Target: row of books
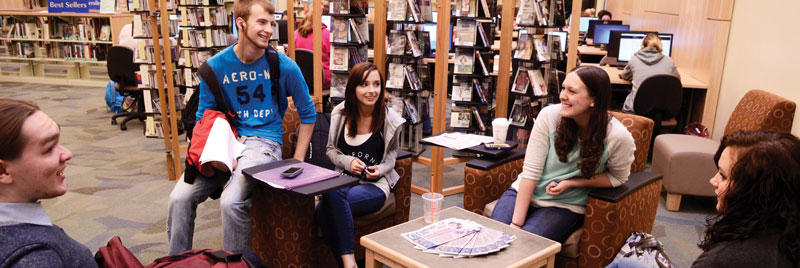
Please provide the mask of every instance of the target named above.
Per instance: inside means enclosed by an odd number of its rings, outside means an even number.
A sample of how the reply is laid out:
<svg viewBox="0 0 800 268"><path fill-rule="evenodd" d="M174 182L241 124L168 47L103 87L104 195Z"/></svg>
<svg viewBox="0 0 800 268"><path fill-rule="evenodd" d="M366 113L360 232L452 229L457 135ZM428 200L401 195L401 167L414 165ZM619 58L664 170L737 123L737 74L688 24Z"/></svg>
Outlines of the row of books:
<svg viewBox="0 0 800 268"><path fill-rule="evenodd" d="M23 58L33 58L37 57L36 51L40 49L38 43L24 42L4 42L6 49L10 56L13 56Z"/></svg>
<svg viewBox="0 0 800 268"><path fill-rule="evenodd" d="M369 42L368 22L366 18L352 18L334 17L331 21L331 28L330 41L336 43L343 43L354 42L360 44L365 44Z"/></svg>
<svg viewBox="0 0 800 268"><path fill-rule="evenodd" d="M511 88L511 92L522 94L527 94L528 88L532 87L534 96L547 96L547 90L544 79L540 70L527 69L523 68L518 68Z"/></svg>
<svg viewBox="0 0 800 268"><path fill-rule="evenodd" d="M160 1L155 1L156 5L155 7L150 7L149 0L128 0L128 12L141 12L159 10L159 3L163 3ZM163 2L168 10L175 10L177 6L177 1L172 0L168 0Z"/></svg>
<svg viewBox="0 0 800 268"><path fill-rule="evenodd" d="M175 86L194 87L198 87L201 80L199 76L198 72L197 72L190 68L177 68L173 71L175 72L174 78Z"/></svg>
<svg viewBox="0 0 800 268"><path fill-rule="evenodd" d="M455 8L453 8L451 12L453 16L470 17L478 17L491 18L492 16L491 9L487 0L454 0ZM480 6L478 6L478 2L480 2Z"/></svg>
<svg viewBox="0 0 800 268"><path fill-rule="evenodd" d="M221 5L223 4L223 0L180 0L180 5L203 5L207 6L212 5L212 6L217 5Z"/></svg>
<svg viewBox="0 0 800 268"><path fill-rule="evenodd" d="M470 79L459 77L453 77L453 84L451 98L454 101L460 101L469 102L473 101L474 91L478 96L477 100L482 104L489 104L486 96L489 94L487 82L486 81L482 83L479 79L475 78Z"/></svg>
<svg viewBox="0 0 800 268"><path fill-rule="evenodd" d="M153 37L152 32L151 22L146 13L140 14L134 14L133 18L132 27L132 36L135 38L149 38ZM169 20L169 31L170 36L175 36L178 32L178 22L175 20ZM160 20L157 28L160 34L161 33Z"/></svg>
<svg viewBox="0 0 800 268"><path fill-rule="evenodd" d="M224 7L202 7L198 8L190 7L180 7L182 22L181 26L194 27L221 26L227 26L230 18Z"/></svg>
<svg viewBox="0 0 800 268"><path fill-rule="evenodd" d="M184 28L182 32L182 41L181 46L185 48L188 47L196 48L215 47L225 47L229 45L228 34L224 29L192 29Z"/></svg>
<svg viewBox="0 0 800 268"><path fill-rule="evenodd" d="M483 47L491 47L493 43L493 39L487 33L487 28L484 27L484 23L479 21L458 19L456 24L456 28L453 39L453 44L457 46L477 46L476 34L480 39L481 43ZM490 30L494 28L490 26Z"/></svg>
<svg viewBox="0 0 800 268"><path fill-rule="evenodd" d="M406 47L413 57L420 57L429 54L430 48L430 33L426 31L413 31L391 30L389 36L389 48L387 51L387 55L399 55L397 56L405 55L407 51Z"/></svg>
<svg viewBox="0 0 800 268"><path fill-rule="evenodd" d="M457 106L453 105L451 110L450 121L450 126L456 128L470 128L473 121L480 131L485 131L487 130L482 118L476 106L465 107Z"/></svg>
<svg viewBox="0 0 800 268"><path fill-rule="evenodd" d="M110 46L106 44L85 44L63 43L52 43L47 45L46 43L47 57L52 58L63 58L67 60L97 61L106 61L107 52Z"/></svg>
<svg viewBox="0 0 800 268"><path fill-rule="evenodd" d="M538 26L545 27L550 25L549 20L549 6L547 0L521 0L520 7L517 16L516 20L516 24L520 26Z"/></svg>
<svg viewBox="0 0 800 268"><path fill-rule="evenodd" d="M410 20L416 22L430 22L434 21L432 10L431 0L389 0L387 5L388 9L387 20L392 21L406 21Z"/></svg>
<svg viewBox="0 0 800 268"><path fill-rule="evenodd" d="M335 71L348 71L353 66L367 59L367 50L366 46L358 47L340 47L332 46L330 53L330 62L329 69Z"/></svg>
<svg viewBox="0 0 800 268"><path fill-rule="evenodd" d="M365 12L368 10L368 0L330 0L329 3L329 14L349 15L352 14L361 15L365 15L369 12Z"/></svg>
<svg viewBox="0 0 800 268"><path fill-rule="evenodd" d="M487 54L485 61L485 59L481 52L476 50L463 48L457 48L456 51L454 61L454 74L473 74L475 70L476 65L480 66L481 74L487 77L493 70L489 67L494 67L488 60L494 58L489 58Z"/></svg>
<svg viewBox="0 0 800 268"><path fill-rule="evenodd" d="M548 48L546 39L544 35L537 35L529 34L527 31L521 30L519 34L518 39L517 46L514 55L514 59L531 60L532 58L534 50L536 53L536 60L541 62L545 62L550 60L550 52Z"/></svg>
<svg viewBox="0 0 800 268"><path fill-rule="evenodd" d="M36 17L36 22L21 22L5 17L3 20L2 28L0 28L0 35L6 38L29 39L47 39L87 41L109 41L111 37L110 29L110 25L107 19L103 20L90 18L79 18L74 21L70 22L58 19L50 19L47 17Z"/></svg>
<svg viewBox="0 0 800 268"><path fill-rule="evenodd" d="M403 89L405 85L405 81L407 81L410 88L414 91L418 91L423 90L423 86L421 81L417 73L412 65L408 65L400 63L389 63L389 71L386 86L388 88L399 89Z"/></svg>
<svg viewBox="0 0 800 268"><path fill-rule="evenodd" d="M389 95L389 101L387 105L389 109L392 109L399 114L404 114L406 118L409 118L408 122L412 124L418 124L423 120L423 116L417 108L417 103L426 110L427 102L423 101L419 103L416 102L413 97L404 97L396 95ZM423 98L419 100L426 100L426 98Z"/></svg>

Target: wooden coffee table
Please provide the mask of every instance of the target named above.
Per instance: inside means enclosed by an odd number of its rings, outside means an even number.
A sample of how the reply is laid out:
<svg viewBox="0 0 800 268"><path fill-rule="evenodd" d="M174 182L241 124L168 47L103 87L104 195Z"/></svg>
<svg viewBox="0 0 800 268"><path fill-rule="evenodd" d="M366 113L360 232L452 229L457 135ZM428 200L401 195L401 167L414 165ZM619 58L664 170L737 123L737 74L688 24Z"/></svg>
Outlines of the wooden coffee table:
<svg viewBox="0 0 800 268"><path fill-rule="evenodd" d="M370 268L379 267L384 264L393 267L442 267L475 268L488 267L492 268L507 267L554 267L555 256L561 249L560 243L524 231L457 207L450 207L441 212L440 219L457 218L471 220L479 223L484 226L513 234L517 237L508 247L492 254L462 258L447 258L415 249L413 244L403 238L401 234L419 229L427 225L421 217L396 226L362 237L360 242L366 249L366 267Z"/></svg>

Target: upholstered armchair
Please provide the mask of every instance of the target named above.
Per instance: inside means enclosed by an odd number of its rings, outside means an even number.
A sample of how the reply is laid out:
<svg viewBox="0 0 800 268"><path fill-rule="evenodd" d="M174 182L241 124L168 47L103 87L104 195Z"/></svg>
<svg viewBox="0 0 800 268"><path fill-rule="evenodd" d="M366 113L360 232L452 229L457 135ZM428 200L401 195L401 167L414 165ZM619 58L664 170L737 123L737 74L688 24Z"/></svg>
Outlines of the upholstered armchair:
<svg viewBox="0 0 800 268"><path fill-rule="evenodd" d="M707 138L677 134L667 134L657 136L654 142L652 165L652 171L663 175L663 184L667 194L666 209L672 211L679 210L682 195L707 196L715 196L714 189L708 181L718 171L713 159L720 142ZM762 90L752 90L747 92L737 105L728 121L723 135L727 135L742 130L769 130L787 133L791 131L796 103Z"/></svg>
<svg viewBox="0 0 800 268"><path fill-rule="evenodd" d="M634 231L651 232L656 214L661 186L661 175L645 172L646 162L654 124L652 120L641 116L613 112L613 116L625 125L633 136L636 144L635 159L631 167L631 175L626 183L616 188L599 188L590 192L586 207L584 226L572 234L562 246L562 250L556 257L556 267L602 267L609 264L626 238ZM518 148L507 157L493 161L480 159L469 161L465 170L465 184L464 205L465 209L488 217L502 193L508 189L522 169L525 148Z"/></svg>
<svg viewBox="0 0 800 268"><path fill-rule="evenodd" d="M317 229L309 226L317 223L299 220L293 223L281 222L273 223L279 227L274 231L278 241L253 241L254 248L262 248L264 252L259 252L265 264L271 267L336 267L336 257L327 246ZM410 205L410 190L412 170L412 159L410 153L400 150L397 155L395 169L401 177L381 209L374 213L357 218L354 222L356 247L355 252L356 259L363 259L365 255L365 250L358 242L361 236L365 235L408 221ZM279 202L275 207L287 208L287 210L275 213L295 214L301 219L313 217L313 204L297 195L284 194L277 197L273 195L267 195L265 200L253 200L263 202ZM296 140L296 131L301 121L291 98L283 122L284 132L282 150L282 158L287 159L293 157ZM255 225L255 221L271 222L266 216L253 213L252 217ZM254 228L254 237L272 237L272 235L257 233Z"/></svg>

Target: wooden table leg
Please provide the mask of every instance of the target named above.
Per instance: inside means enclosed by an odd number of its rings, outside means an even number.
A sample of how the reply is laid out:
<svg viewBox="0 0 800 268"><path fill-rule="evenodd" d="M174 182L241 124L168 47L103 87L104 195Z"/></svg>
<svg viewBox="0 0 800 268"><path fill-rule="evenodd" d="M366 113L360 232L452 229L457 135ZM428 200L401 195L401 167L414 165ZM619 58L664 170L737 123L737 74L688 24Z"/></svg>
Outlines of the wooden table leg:
<svg viewBox="0 0 800 268"><path fill-rule="evenodd" d="M365 267L368 268L373 268L382 267L382 265L379 261L374 258L374 252L368 248L366 248L365 251L365 256L366 254L365 261Z"/></svg>
<svg viewBox="0 0 800 268"><path fill-rule="evenodd" d="M555 263L555 255L554 255L550 257L549 257L547 261L546 267L549 268L553 268Z"/></svg>

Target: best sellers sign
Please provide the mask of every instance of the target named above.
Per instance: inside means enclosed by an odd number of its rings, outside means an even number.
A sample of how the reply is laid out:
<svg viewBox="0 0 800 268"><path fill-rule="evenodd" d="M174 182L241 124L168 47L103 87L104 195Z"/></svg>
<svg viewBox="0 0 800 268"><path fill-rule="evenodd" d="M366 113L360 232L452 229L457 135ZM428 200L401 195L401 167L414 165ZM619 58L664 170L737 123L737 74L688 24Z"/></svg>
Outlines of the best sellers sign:
<svg viewBox="0 0 800 268"><path fill-rule="evenodd" d="M89 2L95 1L93 0L48 0L48 13L66 13L68 12L73 13L88 13L90 8Z"/></svg>

